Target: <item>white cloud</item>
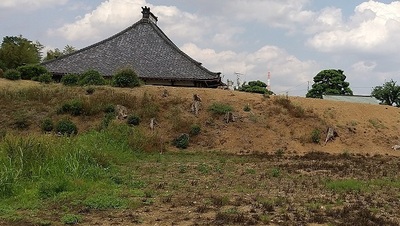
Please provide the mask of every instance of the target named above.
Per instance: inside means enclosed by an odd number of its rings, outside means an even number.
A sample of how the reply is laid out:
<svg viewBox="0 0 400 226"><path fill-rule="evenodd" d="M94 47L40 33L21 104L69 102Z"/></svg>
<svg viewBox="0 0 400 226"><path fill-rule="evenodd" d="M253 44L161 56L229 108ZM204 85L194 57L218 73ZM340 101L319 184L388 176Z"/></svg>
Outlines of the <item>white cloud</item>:
<svg viewBox="0 0 400 226"><path fill-rule="evenodd" d="M398 40L400 36L400 2L396 1L389 4L373 1L365 2L357 6L353 15L348 22L336 21L336 25L330 29L316 34L308 40L308 44L319 51L326 52L333 52L354 51L372 53L378 53L385 54L392 53L400 47Z"/></svg>
<svg viewBox="0 0 400 226"><path fill-rule="evenodd" d="M97 41L102 37L107 37L139 20L141 16L140 11L142 6L146 5L151 7L152 12L160 18L159 25L167 35L172 36L177 43L189 40L196 42L201 42L210 45L210 40L213 45L226 48L238 45L237 35L242 34L245 30L242 24L243 21L256 21L261 22L273 27L281 27L291 29L295 29L297 24L304 23L312 18L313 13L302 8L310 0L291 0L245 1L241 0L229 1L224 2L221 7L216 7L221 10L210 15L208 11L200 15L183 11L174 6L153 6L144 0L109 0L104 2L94 10L74 22L66 24L57 29L52 29L48 31L48 35L65 37L68 41L85 40ZM214 3L206 0L204 4L214 5Z"/></svg>
<svg viewBox="0 0 400 226"><path fill-rule="evenodd" d="M314 14L314 17L312 21L310 21L309 25L308 23L305 29L305 33L310 34L314 34L318 32L327 31L335 29L340 29L343 25L343 19L342 10L338 8L332 7L326 7L328 8L324 8L320 11L319 12Z"/></svg>
<svg viewBox="0 0 400 226"><path fill-rule="evenodd" d="M38 9L36 8L51 6L56 5L60 5L64 4L69 1L67 0L1 0L0 3L0 8L9 8L28 9Z"/></svg>
<svg viewBox="0 0 400 226"><path fill-rule="evenodd" d="M273 27L279 27L291 29L295 29L296 24L301 24L311 20L314 14L312 11L306 10L304 8L305 5L311 1L307 0L269 0L265 1L243 0L236 0L234 1L230 1L225 8L224 13L230 17L228 18L235 18L241 21L258 21L266 24Z"/></svg>
<svg viewBox="0 0 400 226"><path fill-rule="evenodd" d="M376 68L377 64L375 61L360 61L352 65L352 67L353 71L358 72L370 72L374 70Z"/></svg>
<svg viewBox="0 0 400 226"><path fill-rule="evenodd" d="M225 51L217 52L212 49L202 49L192 43L188 43L181 47L182 50L196 60L202 62L204 66L213 71L217 71L221 72L225 75L225 79L236 80L235 72L242 74L241 79L243 81L261 80L266 82L268 70L272 75L271 77L272 91L281 93L289 89L292 95L305 95L307 82L312 80L313 76L318 72L318 64L314 61L303 61L276 46L265 46L252 53L247 53L243 52L239 53L232 51ZM303 90L298 92L294 90L290 90L290 88L303 84Z"/></svg>
<svg viewBox="0 0 400 226"><path fill-rule="evenodd" d="M146 5L145 0L108 0L99 5L97 8L83 17L72 23L66 24L57 29L49 29L48 34L52 36L60 36L65 38L70 41L83 40L99 41L99 40L115 33L139 20L139 14L131 12L136 11L134 10L140 11L142 6Z"/></svg>

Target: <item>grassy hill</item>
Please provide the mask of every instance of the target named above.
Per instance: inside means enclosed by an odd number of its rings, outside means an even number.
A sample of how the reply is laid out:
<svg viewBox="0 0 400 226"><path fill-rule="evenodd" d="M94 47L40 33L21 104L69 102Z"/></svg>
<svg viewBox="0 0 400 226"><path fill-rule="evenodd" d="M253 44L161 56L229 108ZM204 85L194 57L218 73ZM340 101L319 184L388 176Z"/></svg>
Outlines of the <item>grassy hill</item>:
<svg viewBox="0 0 400 226"><path fill-rule="evenodd" d="M189 150L220 150L232 153L272 153L278 150L288 153L305 153L313 150L334 153L344 153L383 154L400 155L391 149L392 145L399 144L400 110L394 107L340 102L292 97L273 96L266 98L261 95L224 90L168 87L145 86L133 89L126 89L107 87L96 87L93 95L87 95L84 87L66 87L59 84L43 85L27 81L14 81L0 80L2 110L0 114L0 132L5 133L26 134L41 133L41 122L48 117L55 123L65 117L77 123L79 134L91 130L99 130L104 122L107 107L119 105L127 106L129 113L138 115L142 121L138 128L147 135L157 136L159 148L167 150L173 149L171 141L181 133L189 133L192 125L198 125L201 129L200 135L191 139ZM213 104L230 105L237 120L230 124L225 123L223 114L219 115L209 109ZM59 113L63 106L75 101L81 104L82 111L77 117L66 113ZM202 99L202 105L198 117L190 112L193 94L198 94ZM334 127L339 136L336 140L324 145L327 127ZM153 134L150 130L149 123L154 116L159 125ZM164 89L169 93L168 97L163 97ZM120 120L113 120L113 123L126 123Z"/></svg>
<svg viewBox="0 0 400 226"><path fill-rule="evenodd" d="M11 81L0 79L0 225L61 225L65 224L100 225L174 224L183 225L244 225L248 224L297 225L400 225L398 209L400 202L399 152L392 150L391 146L399 143L399 109L393 107L346 103L296 97L272 96L268 98L257 94L211 89L145 86L134 88L93 87L95 93L88 95L86 87L68 87L57 84L46 85L28 81ZM54 130L45 133L42 129L43 121L52 122L54 127L65 118L77 124L78 134L73 136L59 136ZM126 120L117 120L111 111L117 105L126 106L130 114L140 118L139 126L129 126ZM175 148L173 140L183 133L190 134L188 149ZM202 98L201 109L196 117L190 110L194 93ZM335 128L339 136L332 142L324 143L327 127ZM231 108L236 121L227 123L222 113ZM150 118L155 118L157 125L153 131L149 128ZM195 127L201 132L196 135L191 132Z"/></svg>

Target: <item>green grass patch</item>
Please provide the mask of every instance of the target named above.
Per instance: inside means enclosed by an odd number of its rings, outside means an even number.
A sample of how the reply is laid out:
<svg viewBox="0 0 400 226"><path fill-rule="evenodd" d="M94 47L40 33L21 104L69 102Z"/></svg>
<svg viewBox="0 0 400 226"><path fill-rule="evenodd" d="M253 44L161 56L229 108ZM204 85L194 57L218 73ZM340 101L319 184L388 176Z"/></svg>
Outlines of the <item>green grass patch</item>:
<svg viewBox="0 0 400 226"><path fill-rule="evenodd" d="M215 115L223 115L227 113L228 112L232 112L234 110L232 106L231 105L217 102L214 102L216 103L212 103L209 107L208 110Z"/></svg>
<svg viewBox="0 0 400 226"><path fill-rule="evenodd" d="M85 206L91 209L97 209L101 210L112 209L126 208L128 203L127 200L113 194L99 194L97 195L91 196L84 200L83 203Z"/></svg>
<svg viewBox="0 0 400 226"><path fill-rule="evenodd" d="M346 179L342 180L335 180L327 181L325 185L327 188L333 191L341 193L344 192L360 192L366 190L366 189L368 186L369 185L365 182L360 180L352 179Z"/></svg>

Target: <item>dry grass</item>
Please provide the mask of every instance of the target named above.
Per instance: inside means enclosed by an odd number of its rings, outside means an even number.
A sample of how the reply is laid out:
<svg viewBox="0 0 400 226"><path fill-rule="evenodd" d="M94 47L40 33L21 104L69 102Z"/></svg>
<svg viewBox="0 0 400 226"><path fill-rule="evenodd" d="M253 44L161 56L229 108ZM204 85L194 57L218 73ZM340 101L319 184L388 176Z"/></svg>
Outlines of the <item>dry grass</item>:
<svg viewBox="0 0 400 226"><path fill-rule="evenodd" d="M197 124L202 128L202 132L194 141L188 149L195 149L205 147L215 150L222 150L235 153L248 152L273 152L277 149L281 148L290 152L306 152L313 149L335 153L339 153L346 149L352 152L365 153L375 153L400 155L398 152L392 153L390 147L397 141L398 121L398 113L396 108L361 104L355 104L296 97L289 97L271 96L268 100L257 94L220 90L189 88L146 86L135 88L118 88L105 86L95 87L95 92L91 95L87 95L85 87L66 87L59 84L53 84L45 85L30 81L10 81L0 78L0 100L3 108L0 114L0 130L9 132L23 133L40 132L40 122L45 118L50 118L55 122L65 117L71 118L78 126L79 132L99 128L105 116L104 108L111 104L115 105L119 104L127 107L130 114L138 114L141 118L141 128L145 131L149 131L150 118L155 117L158 124L156 130L165 142L170 141L180 133L184 132L189 133L191 124ZM336 127L340 138L325 146L317 145L309 141L313 130L317 127L321 132L321 139L326 137L325 131L328 126ZM221 117L214 117L208 110L215 103L222 103L232 107L237 122L226 124ZM84 112L81 116L57 115L57 110L61 104L76 98L83 102ZM16 112L26 117L30 125L28 130L16 130L13 125L17 117ZM197 117L190 112L193 94L198 94L202 99L201 108ZM244 103L252 106L251 112L243 111ZM163 98L164 89L170 94ZM348 125L349 122L357 122L357 124Z"/></svg>

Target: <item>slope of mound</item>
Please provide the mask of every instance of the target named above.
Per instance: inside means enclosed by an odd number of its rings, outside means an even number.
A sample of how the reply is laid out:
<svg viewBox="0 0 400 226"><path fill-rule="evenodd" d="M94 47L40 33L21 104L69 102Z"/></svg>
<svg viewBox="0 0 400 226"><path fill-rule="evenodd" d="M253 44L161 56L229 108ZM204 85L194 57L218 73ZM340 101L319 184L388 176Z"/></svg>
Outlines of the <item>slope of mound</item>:
<svg viewBox="0 0 400 226"><path fill-rule="evenodd" d="M80 132L92 129L97 129L104 119L105 113L101 110L108 105L123 105L127 107L130 114L141 115L142 122L139 128L146 134L156 134L161 144L157 147L167 150L175 150L170 141L182 133L188 133L192 125L199 125L202 132L197 136L191 137L189 150L210 150L223 151L241 154L256 153L303 153L311 151L321 151L335 153L385 154L400 156L400 152L392 150L391 146L399 143L399 132L400 124L398 108L387 106L362 104L295 97L272 96L267 98L257 94L215 89L145 86L132 89L126 89L107 87L96 87L94 95L86 95L84 87L66 87L59 84L43 85L28 81L8 81L0 78L1 95L0 100L2 105L0 130L12 133L40 133L40 122L45 118L50 118L55 121L67 117L77 123ZM76 99L83 102L84 114L77 116L59 114L58 110L64 103ZM216 115L208 108L216 103L232 106L235 122L226 123L223 115ZM189 110L195 93L202 98L201 108L197 117ZM325 145L326 129L333 127L338 132L338 137ZM29 128L16 129L15 122L23 117L29 123ZM155 118L158 124L154 131L150 131L149 124L151 118ZM248 105L251 111L243 110ZM113 120L118 124L124 121ZM164 92L169 95L164 97Z"/></svg>

